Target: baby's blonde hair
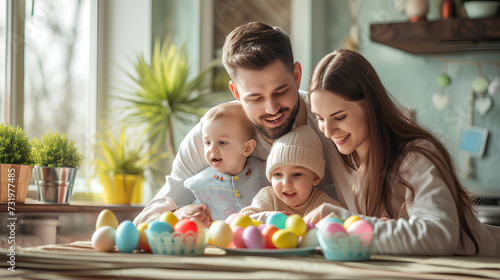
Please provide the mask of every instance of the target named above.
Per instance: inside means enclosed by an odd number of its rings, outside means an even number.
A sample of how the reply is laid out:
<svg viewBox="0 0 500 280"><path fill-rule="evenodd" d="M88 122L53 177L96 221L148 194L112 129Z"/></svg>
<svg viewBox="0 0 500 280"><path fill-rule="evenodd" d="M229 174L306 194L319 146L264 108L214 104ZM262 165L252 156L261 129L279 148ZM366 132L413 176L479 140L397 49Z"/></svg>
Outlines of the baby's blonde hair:
<svg viewBox="0 0 500 280"><path fill-rule="evenodd" d="M202 126L207 125L217 119L222 118L226 118L237 119L240 123L243 130L247 132L248 139L254 139L255 135L255 130L252 124L245 113L241 104L237 101L232 101L217 105L212 108L205 113L201 120Z"/></svg>

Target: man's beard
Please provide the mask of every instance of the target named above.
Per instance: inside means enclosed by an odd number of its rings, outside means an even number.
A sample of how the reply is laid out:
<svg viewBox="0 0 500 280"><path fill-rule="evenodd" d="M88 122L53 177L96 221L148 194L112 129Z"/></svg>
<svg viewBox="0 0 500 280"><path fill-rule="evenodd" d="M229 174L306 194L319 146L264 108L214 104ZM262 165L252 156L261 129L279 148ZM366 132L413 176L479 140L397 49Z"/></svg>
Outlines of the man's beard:
<svg viewBox="0 0 500 280"><path fill-rule="evenodd" d="M275 140L282 136L291 130L295 122L296 117L299 109L299 105L300 101L298 98L296 105L291 109L291 113L289 117L281 126L277 127L270 128L261 126L254 124L254 125L265 138ZM285 112L290 111L290 108L282 108L274 115L277 115ZM261 117L265 121L265 117Z"/></svg>

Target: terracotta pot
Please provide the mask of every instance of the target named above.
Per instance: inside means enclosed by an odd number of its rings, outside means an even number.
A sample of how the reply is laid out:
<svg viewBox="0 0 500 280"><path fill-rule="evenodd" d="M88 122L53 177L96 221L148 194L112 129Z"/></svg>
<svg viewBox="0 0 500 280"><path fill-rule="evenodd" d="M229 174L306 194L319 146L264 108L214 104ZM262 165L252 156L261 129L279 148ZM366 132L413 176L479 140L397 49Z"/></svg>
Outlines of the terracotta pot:
<svg viewBox="0 0 500 280"><path fill-rule="evenodd" d="M0 202L5 203L9 202L24 203L26 199L27 194L30 181L32 174L33 166L28 165L10 164L0 164Z"/></svg>
<svg viewBox="0 0 500 280"><path fill-rule="evenodd" d="M99 180L103 188L103 202L106 204L123 204L127 205L133 203L142 203L143 175L123 174L116 174L114 175L100 175Z"/></svg>

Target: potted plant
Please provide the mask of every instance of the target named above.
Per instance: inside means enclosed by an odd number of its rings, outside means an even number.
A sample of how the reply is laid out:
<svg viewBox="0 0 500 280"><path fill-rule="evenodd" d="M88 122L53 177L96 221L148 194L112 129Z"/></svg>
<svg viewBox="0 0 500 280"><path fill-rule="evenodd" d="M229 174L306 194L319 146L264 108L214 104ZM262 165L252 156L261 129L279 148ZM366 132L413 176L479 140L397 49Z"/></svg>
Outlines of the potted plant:
<svg viewBox="0 0 500 280"><path fill-rule="evenodd" d="M174 139L181 139L182 135L175 137L174 133L183 133L172 129L175 123L181 123L185 125L194 125L205 112L212 106L231 99L231 95L227 92L216 92L203 90L205 81L212 68L220 62L215 61L211 63L194 78L188 79L189 73L187 54L183 44L179 49L167 37L162 44L157 39L148 63L144 58L143 54L139 54L135 63L135 71L130 72L122 68L120 69L132 80L132 85L127 85L126 94L114 97L128 103L122 109L125 113L125 121L129 124L143 127L150 140L154 140L154 146L165 143L168 160L166 164L169 169L176 153Z"/></svg>
<svg viewBox="0 0 500 280"><path fill-rule="evenodd" d="M81 164L83 157L81 153L79 153L74 141L68 138L67 134L58 132L49 131L41 135L41 141L36 138L32 140L33 150L35 161L34 174L35 172L35 181L38 191L38 198L40 202L49 203L61 203L65 204L69 203L73 187L77 169Z"/></svg>
<svg viewBox="0 0 500 280"><path fill-rule="evenodd" d="M15 128L2 122L0 125L0 202L12 205L16 203L24 203L27 195L29 184L31 178L34 161L32 153L32 148L29 136L18 126Z"/></svg>
<svg viewBox="0 0 500 280"><path fill-rule="evenodd" d="M150 168L161 159L164 158L166 153L161 153L157 154L155 149L148 149L147 140L142 134L133 141L127 136L125 126L120 127L117 137L107 126L102 126L99 130L96 136L95 155L96 153L95 166L95 171L103 188L103 202L107 204L122 204L141 203L142 199L143 181L146 168Z"/></svg>

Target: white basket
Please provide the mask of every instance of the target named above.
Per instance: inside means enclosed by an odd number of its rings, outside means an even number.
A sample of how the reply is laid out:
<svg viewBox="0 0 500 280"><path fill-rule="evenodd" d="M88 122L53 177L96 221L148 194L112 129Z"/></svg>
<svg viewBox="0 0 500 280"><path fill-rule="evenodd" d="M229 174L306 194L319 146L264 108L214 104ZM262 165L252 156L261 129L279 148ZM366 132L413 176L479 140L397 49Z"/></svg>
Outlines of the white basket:
<svg viewBox="0 0 500 280"><path fill-rule="evenodd" d="M370 245L366 246L361 244L363 237L353 234L347 236L330 235L326 239L320 231L317 232L317 237L322 250L324 256L326 260L341 261L359 261L368 260L370 257Z"/></svg>
<svg viewBox="0 0 500 280"><path fill-rule="evenodd" d="M177 231L171 232L164 232L160 234L155 232L150 232L146 229L144 231L151 249L154 254L171 255L203 255L204 250L208 242L209 235L203 230L197 233L189 231L184 234Z"/></svg>

